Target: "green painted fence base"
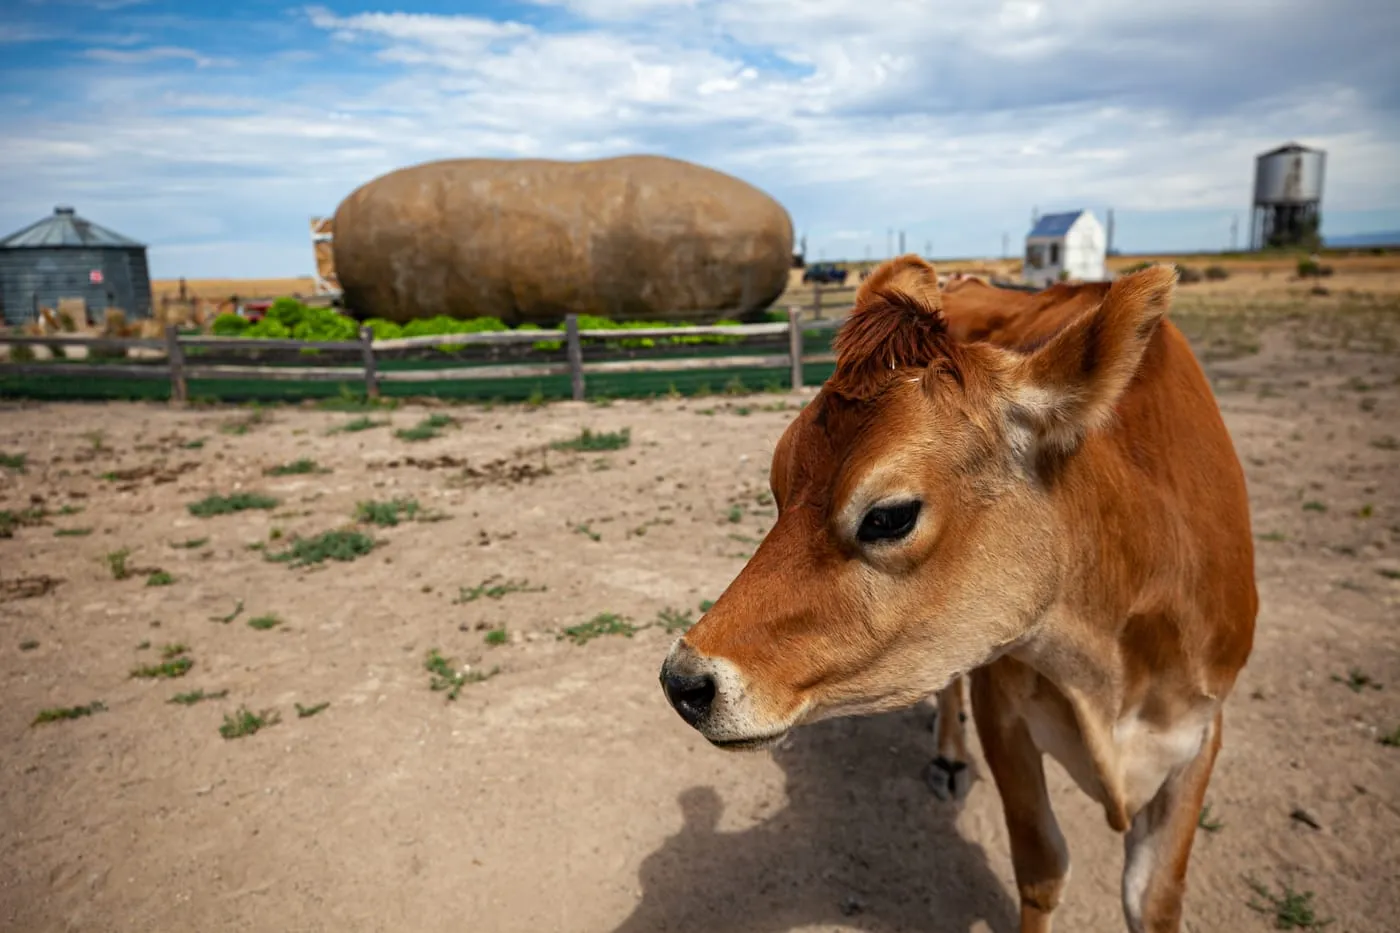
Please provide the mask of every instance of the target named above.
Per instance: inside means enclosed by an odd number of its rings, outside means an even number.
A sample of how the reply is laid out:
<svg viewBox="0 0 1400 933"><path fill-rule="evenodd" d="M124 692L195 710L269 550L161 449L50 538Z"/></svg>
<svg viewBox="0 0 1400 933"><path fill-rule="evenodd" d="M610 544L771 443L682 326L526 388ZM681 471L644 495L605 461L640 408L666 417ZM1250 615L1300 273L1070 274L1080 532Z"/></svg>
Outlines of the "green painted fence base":
<svg viewBox="0 0 1400 933"><path fill-rule="evenodd" d="M596 373L585 376L588 399L661 397L673 391L686 396L726 392L782 391L789 388L789 371L785 368L632 373ZM162 401L170 399L170 382L158 379L86 378L0 375L0 398L60 401L100 401L107 400ZM476 402L568 399L572 393L568 375L546 377L403 383L381 381L380 390L383 397L431 397ZM292 402L363 394L363 383L301 382L250 379L190 380L187 385L190 402ZM833 372L832 364L805 364L804 385L821 385Z"/></svg>

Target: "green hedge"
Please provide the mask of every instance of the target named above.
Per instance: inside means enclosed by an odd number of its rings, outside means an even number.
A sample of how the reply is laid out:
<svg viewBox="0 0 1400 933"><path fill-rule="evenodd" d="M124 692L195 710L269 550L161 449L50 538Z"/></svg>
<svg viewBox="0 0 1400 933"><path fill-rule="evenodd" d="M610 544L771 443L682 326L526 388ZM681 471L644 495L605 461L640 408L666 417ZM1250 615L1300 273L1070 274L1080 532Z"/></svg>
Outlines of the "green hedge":
<svg viewBox="0 0 1400 933"><path fill-rule="evenodd" d="M278 298L263 319L254 324L235 314L222 314L213 322L212 331L215 335L331 342L357 339L359 327L354 320L329 308L308 306L292 298ZM439 315L431 318L415 320L403 325L381 318L370 318L363 323L371 329L376 340L506 331L511 329L499 318L489 316L467 319ZM620 338L615 343L624 348L647 348L662 345L735 343L742 337L714 336L680 336L672 338ZM619 322L593 315L579 315L579 329L618 331L682 327L687 325L668 322ZM562 347L561 341L541 341L533 345L536 350L556 351ZM538 325L524 324L514 329L520 331L542 330ZM786 320L786 313L769 312L768 320ZM739 320L720 320L717 326L739 326Z"/></svg>

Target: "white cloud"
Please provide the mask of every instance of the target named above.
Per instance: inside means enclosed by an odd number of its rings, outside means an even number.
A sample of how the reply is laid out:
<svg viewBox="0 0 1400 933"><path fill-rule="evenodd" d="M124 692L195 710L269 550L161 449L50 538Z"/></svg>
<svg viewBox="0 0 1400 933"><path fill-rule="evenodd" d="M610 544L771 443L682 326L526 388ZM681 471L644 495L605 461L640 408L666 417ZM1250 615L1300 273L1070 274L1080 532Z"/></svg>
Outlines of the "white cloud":
<svg viewBox="0 0 1400 933"><path fill-rule="evenodd" d="M155 46L139 49L90 48L84 51L85 57L95 61L124 65L138 65L170 60L187 60L201 68L234 65L233 59L204 55L192 49L169 46Z"/></svg>

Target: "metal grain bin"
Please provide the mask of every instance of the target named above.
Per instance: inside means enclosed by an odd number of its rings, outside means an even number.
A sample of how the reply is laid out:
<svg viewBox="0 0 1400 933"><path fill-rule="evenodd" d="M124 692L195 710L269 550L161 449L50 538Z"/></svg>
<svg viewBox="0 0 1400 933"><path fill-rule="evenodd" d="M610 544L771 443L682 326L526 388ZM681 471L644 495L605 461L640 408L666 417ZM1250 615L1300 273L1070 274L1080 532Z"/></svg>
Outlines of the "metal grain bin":
<svg viewBox="0 0 1400 933"><path fill-rule="evenodd" d="M58 308L61 299L83 299L90 321L100 322L106 307L121 308L129 318L145 318L152 314L151 288L145 246L79 217L71 207L59 206L53 214L0 241L0 313L7 325L25 324L38 318L40 307Z"/></svg>

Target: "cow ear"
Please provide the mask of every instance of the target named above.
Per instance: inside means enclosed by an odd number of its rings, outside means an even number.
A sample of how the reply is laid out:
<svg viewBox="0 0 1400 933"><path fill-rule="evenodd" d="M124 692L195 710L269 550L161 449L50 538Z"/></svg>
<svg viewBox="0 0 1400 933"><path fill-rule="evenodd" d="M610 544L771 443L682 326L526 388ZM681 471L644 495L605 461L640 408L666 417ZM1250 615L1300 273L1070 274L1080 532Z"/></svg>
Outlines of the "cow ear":
<svg viewBox="0 0 1400 933"><path fill-rule="evenodd" d="M1068 455L1078 448L1086 435L1110 421L1114 408L1136 373L1146 349L1169 306L1177 277L1174 266L1155 266L1121 278L1112 285L1101 305L1073 322L1033 352L1019 360L1011 372L1012 416L1030 430L1036 448Z"/></svg>

